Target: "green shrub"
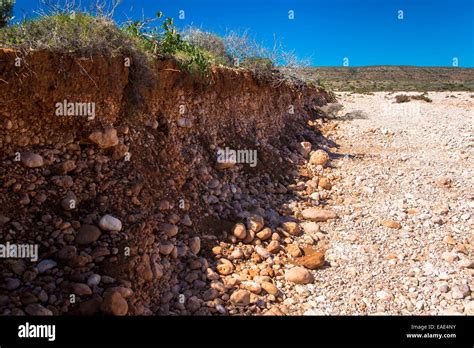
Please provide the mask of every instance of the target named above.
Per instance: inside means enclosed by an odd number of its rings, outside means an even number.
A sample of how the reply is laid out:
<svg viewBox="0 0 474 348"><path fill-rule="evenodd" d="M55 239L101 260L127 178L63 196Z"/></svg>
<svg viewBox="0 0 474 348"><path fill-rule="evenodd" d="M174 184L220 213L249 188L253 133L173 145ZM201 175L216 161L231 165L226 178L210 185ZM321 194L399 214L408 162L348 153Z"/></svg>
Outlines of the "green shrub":
<svg viewBox="0 0 474 348"><path fill-rule="evenodd" d="M136 49L136 42L117 27L114 22L106 18L100 17L94 17L90 15L82 13L68 14L63 13L54 15L44 16L0 29L0 46L7 47L11 47L28 50L34 50L45 49L64 52L99 53L105 54L126 53Z"/></svg>
<svg viewBox="0 0 474 348"><path fill-rule="evenodd" d="M395 96L396 102L397 103L403 103L408 102L410 101L410 97L407 95L402 94L400 95Z"/></svg>
<svg viewBox="0 0 474 348"><path fill-rule="evenodd" d="M423 101L431 103L432 102L432 98L431 100L424 92L423 94L412 96L411 95L411 99L416 100L423 100Z"/></svg>
<svg viewBox="0 0 474 348"><path fill-rule="evenodd" d="M166 18L161 25L161 30L157 27L149 27L146 22L139 21L126 24L123 28L124 32L133 37L138 41L141 48L146 51L152 53L175 58L183 69L189 72L199 74L204 76L208 76L210 71L211 66L214 62L212 55L200 48L183 39L182 35L174 26L172 18ZM158 19L162 18L162 13L158 11L157 16Z"/></svg>
<svg viewBox="0 0 474 348"><path fill-rule="evenodd" d="M271 59L263 57L245 57L242 62L240 66L244 68L248 69L254 72L258 76L263 77L267 77L271 75L274 68L275 67L273 62Z"/></svg>
<svg viewBox="0 0 474 348"><path fill-rule="evenodd" d="M232 65L233 61L232 57L228 52L225 44L223 38L220 37L212 33L199 30L199 29L190 27L183 32L184 39L192 45L206 52L211 55L218 64L225 65Z"/></svg>
<svg viewBox="0 0 474 348"><path fill-rule="evenodd" d="M7 25L9 20L13 17L13 9L15 2L15 0L0 0L0 28L4 27Z"/></svg>

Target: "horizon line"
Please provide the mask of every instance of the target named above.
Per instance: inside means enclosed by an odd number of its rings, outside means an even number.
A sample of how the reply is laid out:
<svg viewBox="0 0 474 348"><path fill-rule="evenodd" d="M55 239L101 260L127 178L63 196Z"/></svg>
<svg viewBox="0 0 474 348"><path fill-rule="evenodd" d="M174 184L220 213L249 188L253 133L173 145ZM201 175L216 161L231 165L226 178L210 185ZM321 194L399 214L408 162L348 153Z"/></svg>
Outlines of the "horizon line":
<svg viewBox="0 0 474 348"><path fill-rule="evenodd" d="M379 64L375 65L369 65L347 66L340 66L342 65L335 66L323 65L319 66L313 65L302 68L349 68L347 69L354 68L358 68L379 67L402 67L423 68L445 68L460 69L458 68L465 69L474 69L474 66L442 66L410 65L404 65L382 64Z"/></svg>

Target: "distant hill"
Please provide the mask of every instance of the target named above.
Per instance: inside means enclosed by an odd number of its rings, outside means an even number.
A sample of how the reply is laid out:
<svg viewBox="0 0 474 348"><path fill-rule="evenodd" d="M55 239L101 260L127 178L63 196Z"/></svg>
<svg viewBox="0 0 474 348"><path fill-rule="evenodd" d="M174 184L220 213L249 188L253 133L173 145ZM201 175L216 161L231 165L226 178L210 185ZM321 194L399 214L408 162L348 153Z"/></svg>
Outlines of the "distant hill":
<svg viewBox="0 0 474 348"><path fill-rule="evenodd" d="M474 68L446 67L425 67L403 66L369 66L365 67L326 67L304 68L303 72L307 78L319 81L322 85L336 91L352 91L359 92L384 91L474 91Z"/></svg>

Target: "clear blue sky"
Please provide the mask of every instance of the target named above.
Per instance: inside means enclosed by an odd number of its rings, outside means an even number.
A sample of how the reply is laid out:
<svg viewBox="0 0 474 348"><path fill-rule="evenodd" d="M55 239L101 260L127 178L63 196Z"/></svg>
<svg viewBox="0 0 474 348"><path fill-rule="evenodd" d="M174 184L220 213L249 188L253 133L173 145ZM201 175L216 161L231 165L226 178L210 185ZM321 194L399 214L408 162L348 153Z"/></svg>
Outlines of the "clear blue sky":
<svg viewBox="0 0 474 348"><path fill-rule="evenodd" d="M457 58L460 67L474 67L474 0L231 0L123 0L115 15L116 20L120 22L126 18L139 19L143 14L152 18L159 9L167 16L173 17L178 28L194 25L223 35L228 30L249 30L252 35L265 45L272 45L275 36L282 42L285 49L294 51L300 58L310 58L313 66L341 66L346 56L350 66L387 65L452 66L453 58ZM39 0L17 0L15 11L17 18L32 16L35 10L41 7ZM185 19L179 20L179 10L184 10ZM294 10L294 19L290 20L288 14L290 10ZM399 10L403 11L403 19L398 19ZM82 5L86 6L89 0L82 0Z"/></svg>

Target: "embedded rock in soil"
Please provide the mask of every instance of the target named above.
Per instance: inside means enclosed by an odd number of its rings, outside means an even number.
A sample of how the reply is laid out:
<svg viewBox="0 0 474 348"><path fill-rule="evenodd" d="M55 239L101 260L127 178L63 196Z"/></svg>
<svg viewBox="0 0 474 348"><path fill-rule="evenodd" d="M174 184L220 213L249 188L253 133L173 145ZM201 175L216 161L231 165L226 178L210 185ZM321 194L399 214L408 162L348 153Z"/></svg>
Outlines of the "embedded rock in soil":
<svg viewBox="0 0 474 348"><path fill-rule="evenodd" d="M90 134L89 136L89 140L99 146L99 147L104 149L109 148L115 146L119 143L119 140L117 134L117 130L113 128L107 128L104 132L100 131L96 131Z"/></svg>
<svg viewBox="0 0 474 348"><path fill-rule="evenodd" d="M247 228L256 233L260 231L264 226L264 218L259 215L251 215L247 220Z"/></svg>
<svg viewBox="0 0 474 348"><path fill-rule="evenodd" d="M247 234L246 229L244 224L240 223L239 223L235 225L233 231L233 235L238 239L243 240L246 238Z"/></svg>
<svg viewBox="0 0 474 348"><path fill-rule="evenodd" d="M36 168L41 167L44 165L44 161L42 156L41 155L30 152L26 152L26 153L21 154L21 161L25 167L30 168Z"/></svg>
<svg viewBox="0 0 474 348"><path fill-rule="evenodd" d="M101 305L101 310L106 314L116 316L123 316L127 314L128 310L128 304L127 302L118 291L107 291L104 297L104 300Z"/></svg>
<svg viewBox="0 0 474 348"><path fill-rule="evenodd" d="M178 233L178 228L177 226L173 224L164 223L159 226L160 231L162 232L169 237L173 237L177 235Z"/></svg>
<svg viewBox="0 0 474 348"><path fill-rule="evenodd" d="M194 255L197 255L199 252L201 248L201 243L200 238L196 236L196 237L191 238L189 242L189 246L191 251Z"/></svg>
<svg viewBox="0 0 474 348"><path fill-rule="evenodd" d="M57 263L53 260L48 259L44 260L38 263L37 268L37 269L40 274L45 272L55 267L56 267Z"/></svg>
<svg viewBox="0 0 474 348"><path fill-rule="evenodd" d="M80 245L83 245L90 244L98 240L101 234L100 230L96 226L90 225L82 225L79 230L75 239L75 242Z"/></svg>
<svg viewBox="0 0 474 348"><path fill-rule="evenodd" d="M40 304L30 304L26 306L25 311L28 315L35 316L52 316L53 314L54 313L50 310L44 307Z"/></svg>
<svg viewBox="0 0 474 348"><path fill-rule="evenodd" d="M99 223L99 227L103 230L108 231L120 231L122 228L122 222L118 219L110 215L105 215L100 219Z"/></svg>

